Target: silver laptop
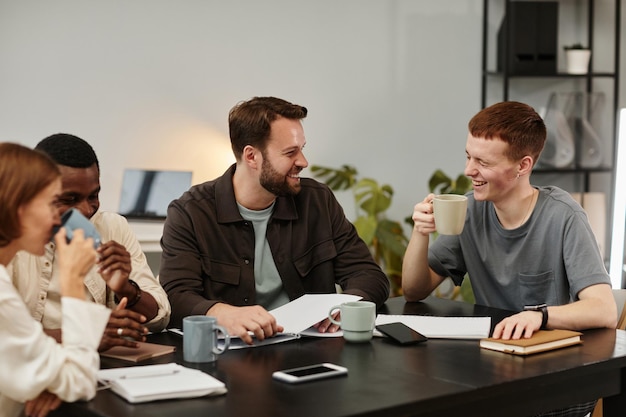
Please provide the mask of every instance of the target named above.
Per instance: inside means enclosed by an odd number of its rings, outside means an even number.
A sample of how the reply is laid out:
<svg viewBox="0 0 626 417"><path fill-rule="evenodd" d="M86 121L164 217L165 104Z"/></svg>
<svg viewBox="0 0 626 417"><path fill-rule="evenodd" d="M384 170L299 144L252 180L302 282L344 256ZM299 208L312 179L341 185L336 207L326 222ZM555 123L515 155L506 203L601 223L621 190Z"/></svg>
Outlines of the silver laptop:
<svg viewBox="0 0 626 417"><path fill-rule="evenodd" d="M171 201L180 197L191 185L192 171L184 171L125 169L122 184L119 213L129 219L165 219L168 205Z"/></svg>

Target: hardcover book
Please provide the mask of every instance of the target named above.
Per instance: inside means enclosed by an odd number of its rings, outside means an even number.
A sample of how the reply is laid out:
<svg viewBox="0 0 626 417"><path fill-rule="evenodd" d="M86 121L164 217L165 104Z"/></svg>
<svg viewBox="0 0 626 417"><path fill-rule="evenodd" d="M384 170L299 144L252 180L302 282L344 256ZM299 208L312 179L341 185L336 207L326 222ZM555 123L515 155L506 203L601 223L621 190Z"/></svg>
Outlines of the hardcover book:
<svg viewBox="0 0 626 417"><path fill-rule="evenodd" d="M175 351L175 346L163 345L145 342L137 342L140 347L136 348L121 346L116 346L101 353L100 354L101 356L133 362L139 362L148 359L172 353Z"/></svg>
<svg viewBox="0 0 626 417"><path fill-rule="evenodd" d="M531 338L523 339L511 339L507 340L490 338L480 339L480 345L481 348L519 355L527 355L540 352L557 349L582 343L581 337L582 333L575 331L556 329L554 330L540 330L534 333Z"/></svg>

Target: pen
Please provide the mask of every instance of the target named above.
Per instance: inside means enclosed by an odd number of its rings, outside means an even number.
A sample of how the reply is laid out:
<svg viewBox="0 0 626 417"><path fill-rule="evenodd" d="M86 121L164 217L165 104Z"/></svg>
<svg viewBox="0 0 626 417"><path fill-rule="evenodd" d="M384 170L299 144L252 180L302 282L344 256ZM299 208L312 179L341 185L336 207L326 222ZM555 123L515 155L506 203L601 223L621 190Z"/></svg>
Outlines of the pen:
<svg viewBox="0 0 626 417"><path fill-rule="evenodd" d="M183 331L177 328L170 328L166 331L182 336L183 336Z"/></svg>
<svg viewBox="0 0 626 417"><path fill-rule="evenodd" d="M180 372L180 370L176 369L167 371L158 370L151 372L146 372L134 374L124 375L120 376L119 379L131 379L146 378L164 376L168 376L176 374Z"/></svg>

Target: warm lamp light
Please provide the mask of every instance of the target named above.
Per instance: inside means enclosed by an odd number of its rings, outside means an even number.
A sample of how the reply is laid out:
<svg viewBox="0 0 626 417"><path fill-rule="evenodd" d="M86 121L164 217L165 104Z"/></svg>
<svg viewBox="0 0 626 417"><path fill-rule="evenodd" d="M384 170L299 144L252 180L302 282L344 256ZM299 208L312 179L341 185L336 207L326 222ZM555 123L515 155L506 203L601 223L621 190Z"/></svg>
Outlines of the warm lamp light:
<svg viewBox="0 0 626 417"><path fill-rule="evenodd" d="M610 264L610 275L613 288L617 289L622 288L623 275L624 269L624 241L626 226L626 108L622 108L619 113L619 118L618 133L616 149L617 155L615 169L613 199L613 212L611 245Z"/></svg>

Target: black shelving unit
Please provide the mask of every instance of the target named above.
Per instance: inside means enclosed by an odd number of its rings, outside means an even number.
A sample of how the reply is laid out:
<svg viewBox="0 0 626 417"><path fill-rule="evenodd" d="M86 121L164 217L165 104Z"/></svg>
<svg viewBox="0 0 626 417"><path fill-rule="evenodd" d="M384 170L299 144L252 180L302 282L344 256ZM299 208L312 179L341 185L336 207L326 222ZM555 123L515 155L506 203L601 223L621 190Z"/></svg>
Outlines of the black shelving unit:
<svg viewBox="0 0 626 417"><path fill-rule="evenodd" d="M612 160L607 166L591 168L577 166L565 168L535 168L532 174L549 174L582 175L583 181L582 190L576 190L586 192L590 190L590 176L596 173L612 173L612 179L614 183L615 149L616 134L617 130L616 121L618 106L619 76L620 27L621 15L621 0L614 0L614 15L615 21L613 71L607 72L594 72L594 54L592 50L589 73L581 75L565 73L543 74L516 74L509 71L508 59L502 59L499 71L488 68L489 49L490 41L496 43L496 38L489 40L489 22L490 2L504 2L504 16L510 16L511 10L511 3L517 0L483 0L482 56L481 108L487 107L488 86L490 79L500 79L502 84L502 101L515 99L510 97L510 86L512 79L517 83L522 83L524 79L551 79L560 80L565 79L584 80L584 92L591 94L594 90L594 80L603 78L613 81L613 92L612 103L608 106L612 112L611 120L613 125L610 130L612 134L611 149ZM586 0L587 14L587 45L593 49L596 0ZM508 51L511 47L512 41L509 36L508 31L504 31L503 37L500 41L504 41L504 51ZM574 0L561 0L558 4L574 3ZM585 1L582 1L578 7L585 7ZM560 49L564 45L558 45Z"/></svg>

